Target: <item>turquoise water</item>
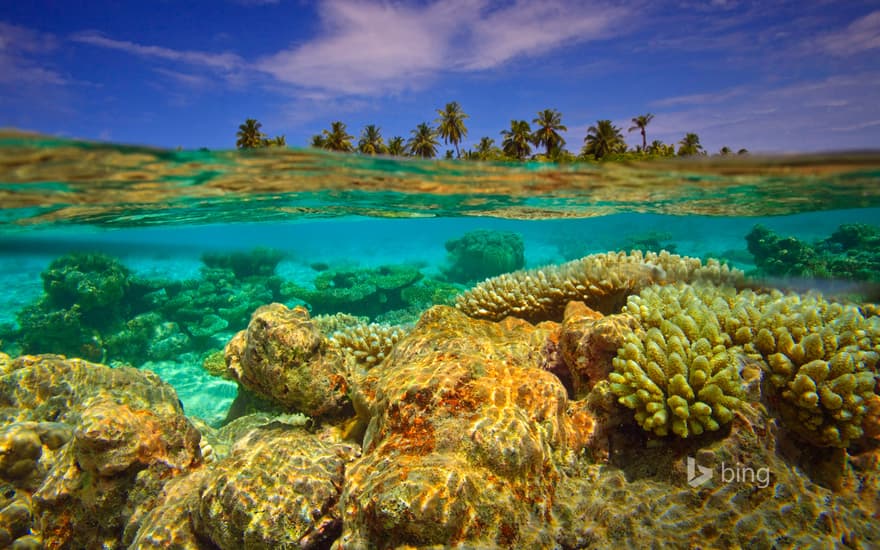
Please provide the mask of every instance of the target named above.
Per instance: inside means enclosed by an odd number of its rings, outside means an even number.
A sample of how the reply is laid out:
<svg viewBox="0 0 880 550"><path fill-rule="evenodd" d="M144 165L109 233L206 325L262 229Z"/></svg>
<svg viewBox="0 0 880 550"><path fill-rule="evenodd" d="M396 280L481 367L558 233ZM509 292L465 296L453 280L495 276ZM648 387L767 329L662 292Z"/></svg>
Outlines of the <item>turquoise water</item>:
<svg viewBox="0 0 880 550"><path fill-rule="evenodd" d="M556 264L593 253L664 248L682 255L721 259L747 272L755 267L744 237L757 224L808 242L827 238L843 223L877 224L880 219L880 159L869 156L767 158L615 165L474 164L340 156L309 150L241 152L172 151L67 141L44 136L0 135L0 194L4 205L0 229L0 275L5 289L0 306L0 323L5 328L4 349L16 352L17 313L40 298L44 287L40 275L54 259L72 252L99 252L118 259L138 277L197 280L205 252L244 251L266 246L283 254L276 271L282 279L309 287L318 273L312 264L351 268L371 268L387 264L414 264L426 278L441 279L449 260L444 243L481 228L516 233L524 239L524 268ZM201 369L201 357L210 345L191 348L184 361L135 362L135 366L155 369L176 387L188 412L218 423L235 394L234 383L209 378ZM243 326L231 326L217 335L215 349ZM63 351L46 347L41 352Z"/></svg>
<svg viewBox="0 0 880 550"><path fill-rule="evenodd" d="M237 382L207 373L202 363L245 327L255 307L271 302L305 306L315 314L349 313L390 325L412 328L423 311L435 304L454 304L455 296L495 274L556 264L607 251L667 251L704 260L717 259L763 285L805 291L810 287L833 295L844 284L847 296L866 302L878 301L876 269L880 258L880 155L728 159L618 165L490 165L339 156L306 150L255 152L170 151L75 142L5 133L0 138L0 341L6 354L58 353L116 366L128 365L153 371L175 388L187 415L221 427L238 392ZM807 263L772 273L745 239L757 226L815 249ZM376 278L381 271L399 279L358 302L333 301L317 287L327 282L341 289L347 280ZM500 250L466 258L452 243L469 235L478 240L500 235ZM851 250L831 238L844 227L856 225L869 236ZM56 317L78 306L77 319ZM77 290L56 290L51 281Z"/></svg>

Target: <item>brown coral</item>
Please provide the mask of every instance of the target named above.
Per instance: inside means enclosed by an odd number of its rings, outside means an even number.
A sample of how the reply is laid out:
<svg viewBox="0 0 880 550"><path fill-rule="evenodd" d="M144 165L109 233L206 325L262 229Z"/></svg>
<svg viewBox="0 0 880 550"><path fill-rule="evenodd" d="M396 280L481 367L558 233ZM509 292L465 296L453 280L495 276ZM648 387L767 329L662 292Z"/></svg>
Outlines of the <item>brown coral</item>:
<svg viewBox="0 0 880 550"><path fill-rule="evenodd" d="M571 301L581 301L590 307L606 314L616 312L624 304L627 297L652 284L702 281L733 284L743 279L742 272L721 264L716 260L709 259L704 266L699 258L684 257L663 251L659 253L634 251L629 254L612 252L592 255L560 265L511 273L488 279L457 298L456 307L471 317L499 320L509 315L526 319L534 322L548 319L559 320L567 303Z"/></svg>

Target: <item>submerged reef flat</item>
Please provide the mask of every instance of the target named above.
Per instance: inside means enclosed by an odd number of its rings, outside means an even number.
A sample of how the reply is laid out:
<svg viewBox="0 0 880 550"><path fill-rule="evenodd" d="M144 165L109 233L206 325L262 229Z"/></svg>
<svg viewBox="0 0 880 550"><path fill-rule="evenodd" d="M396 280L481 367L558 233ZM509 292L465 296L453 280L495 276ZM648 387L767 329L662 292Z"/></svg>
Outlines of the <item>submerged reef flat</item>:
<svg viewBox="0 0 880 550"><path fill-rule="evenodd" d="M880 543L880 403L877 368L880 351L880 321L874 307L830 301L822 297L736 288L742 275L721 265L664 253L598 255L570 264L510 276L505 295L479 284L457 308L438 304L423 312L414 326L382 325L349 315L313 316L304 308L275 303L255 309L248 324L208 364L214 373L235 380L242 401L220 429L184 416L173 390L151 373L49 355L0 356L0 477L8 489L0 502L0 541L56 548L336 548L789 548L816 547L876 548ZM540 280L541 300L518 299ZM636 269L614 275L615 264Z"/></svg>

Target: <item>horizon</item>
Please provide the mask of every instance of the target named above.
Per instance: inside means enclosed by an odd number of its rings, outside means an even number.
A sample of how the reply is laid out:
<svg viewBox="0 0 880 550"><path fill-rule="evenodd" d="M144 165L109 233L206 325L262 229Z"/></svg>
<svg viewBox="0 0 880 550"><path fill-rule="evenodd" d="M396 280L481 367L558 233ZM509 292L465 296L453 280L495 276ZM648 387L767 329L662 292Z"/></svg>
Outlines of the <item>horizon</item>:
<svg viewBox="0 0 880 550"><path fill-rule="evenodd" d="M471 148L485 135L499 142L511 119L531 121L543 108L561 111L568 151L579 152L588 127L605 118L621 128L630 147L642 142L638 131L628 132L633 117L652 112L655 118L647 128L648 139L676 143L688 132L697 133L709 154L724 146L759 153L876 150L880 131L880 60L880 11L872 1L763 4L730 0L663 2L493 2L478 0L397 3L340 1L226 0L216 3L196 2L181 10L177 2L115 5L98 1L75 9L45 1L5 6L0 23L0 125L62 137L164 147L233 149L238 126L250 117L259 120L268 136L285 135L290 147L307 147L311 137L340 119L356 137L367 123L379 126L385 139L398 135L406 138L421 121L435 125L436 110L455 100L469 116L463 148Z"/></svg>

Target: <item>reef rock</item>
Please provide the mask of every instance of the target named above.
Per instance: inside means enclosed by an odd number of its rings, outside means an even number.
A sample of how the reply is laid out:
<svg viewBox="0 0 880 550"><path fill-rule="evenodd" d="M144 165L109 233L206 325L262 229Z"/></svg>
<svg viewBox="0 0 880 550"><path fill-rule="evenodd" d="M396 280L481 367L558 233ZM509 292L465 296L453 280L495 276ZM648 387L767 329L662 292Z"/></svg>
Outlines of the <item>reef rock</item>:
<svg viewBox="0 0 880 550"><path fill-rule="evenodd" d="M198 506L192 515L196 531L224 550L236 550L242 548L324 548L336 538L341 530L341 519L337 506L342 487L346 463L358 454L359 449L350 445L326 443L304 430L277 424L253 430L236 442L230 456L216 464L200 484Z"/></svg>
<svg viewBox="0 0 880 550"><path fill-rule="evenodd" d="M372 416L364 441L364 456L348 470L342 503L344 522L339 548L411 545L445 545L538 547L552 545L553 534L547 522L563 470L588 443L593 421L580 403L569 403L565 389L556 377L540 368L545 341L554 327L547 325L536 326L513 318L500 323L472 320L451 307L437 306L427 311L412 332L398 343L386 360L368 372L358 388Z"/></svg>
<svg viewBox="0 0 880 550"><path fill-rule="evenodd" d="M49 548L68 548L119 547L124 526L139 505L160 490L165 481L200 466L199 433L184 416L175 392L154 374L129 368L114 369L80 360L47 355L18 357L0 379L0 456L0 477L19 488L28 497L19 500L30 512L27 535L17 523L16 534L21 534L12 547L38 542Z"/></svg>
<svg viewBox="0 0 880 550"><path fill-rule="evenodd" d="M256 309L247 329L236 334L226 347L226 360L228 371L236 381L253 392L292 411L300 412L315 417L331 415L340 412L345 404L347 387L341 368L333 361L325 360L325 341L320 331L310 319L308 311L301 307L290 309L283 305L275 303Z"/></svg>

